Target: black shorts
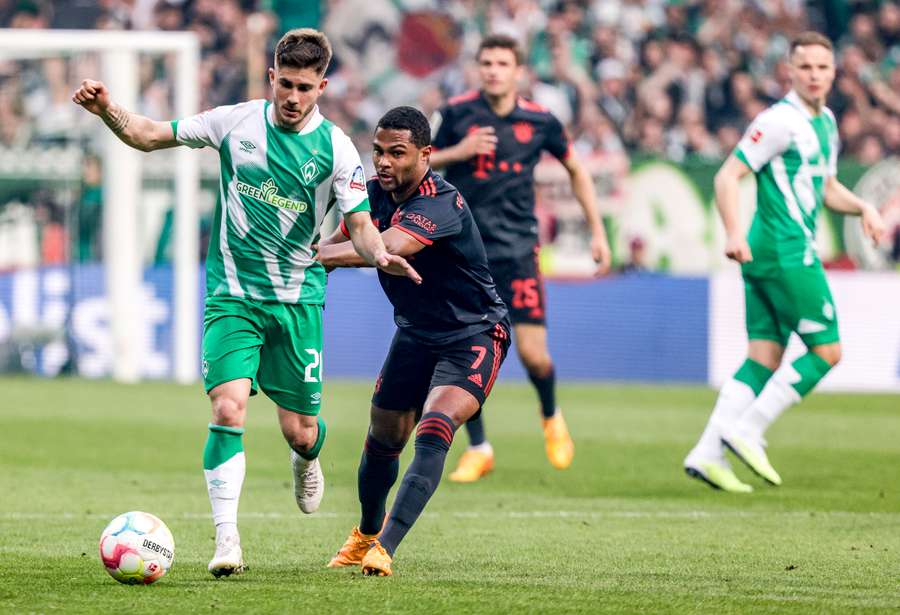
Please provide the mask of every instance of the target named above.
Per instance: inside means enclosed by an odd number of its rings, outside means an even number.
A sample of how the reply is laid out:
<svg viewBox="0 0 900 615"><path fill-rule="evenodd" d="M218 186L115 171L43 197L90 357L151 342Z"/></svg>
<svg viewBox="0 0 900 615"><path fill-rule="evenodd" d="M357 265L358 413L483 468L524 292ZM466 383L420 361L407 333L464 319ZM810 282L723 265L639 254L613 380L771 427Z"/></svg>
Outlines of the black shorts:
<svg viewBox="0 0 900 615"><path fill-rule="evenodd" d="M379 408L398 411L421 410L431 389L438 386L451 385L459 387L469 392L483 405L495 381L510 344L509 328L506 323L497 323L491 328L470 337L445 345L430 345L421 341L400 329L396 332L375 387L372 403Z"/></svg>
<svg viewBox="0 0 900 615"><path fill-rule="evenodd" d="M539 267L537 249L533 255L515 259L506 259L489 262L491 274L496 286L498 293L508 308L511 322L515 324L523 323L544 325L546 321L545 310L545 290Z"/></svg>

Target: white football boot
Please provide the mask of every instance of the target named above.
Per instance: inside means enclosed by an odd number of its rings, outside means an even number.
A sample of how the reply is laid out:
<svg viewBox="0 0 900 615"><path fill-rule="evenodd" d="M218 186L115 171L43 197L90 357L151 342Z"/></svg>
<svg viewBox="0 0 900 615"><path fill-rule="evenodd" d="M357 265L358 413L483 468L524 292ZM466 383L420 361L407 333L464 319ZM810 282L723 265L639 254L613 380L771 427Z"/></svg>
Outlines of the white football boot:
<svg viewBox="0 0 900 615"><path fill-rule="evenodd" d="M293 473L295 498L298 506L303 513L310 514L318 510L324 494L325 481L318 458L311 460L306 460L291 449L291 458Z"/></svg>
<svg viewBox="0 0 900 615"><path fill-rule="evenodd" d="M245 569L240 542L240 536L236 533L226 535L222 539L217 539L215 555L208 565L208 570L216 577L228 576L242 573Z"/></svg>

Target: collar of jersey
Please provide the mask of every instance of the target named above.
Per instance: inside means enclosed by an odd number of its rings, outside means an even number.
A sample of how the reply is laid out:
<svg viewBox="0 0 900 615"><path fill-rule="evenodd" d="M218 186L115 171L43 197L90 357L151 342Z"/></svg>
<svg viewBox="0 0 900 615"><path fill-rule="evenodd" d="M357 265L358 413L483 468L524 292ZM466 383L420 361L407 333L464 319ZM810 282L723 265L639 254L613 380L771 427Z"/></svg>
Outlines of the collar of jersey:
<svg viewBox="0 0 900 615"><path fill-rule="evenodd" d="M795 90L791 89L785 96L784 99L791 105L799 110L807 120L813 120L816 116L813 115L806 106Z"/></svg>
<svg viewBox="0 0 900 615"><path fill-rule="evenodd" d="M267 100L265 110L267 123L278 131L288 134L294 134L305 135L310 133L319 127L324 120L324 118L320 112L318 105L315 106L308 121L301 131L298 132L287 130L277 125L274 116L274 109L271 101Z"/></svg>

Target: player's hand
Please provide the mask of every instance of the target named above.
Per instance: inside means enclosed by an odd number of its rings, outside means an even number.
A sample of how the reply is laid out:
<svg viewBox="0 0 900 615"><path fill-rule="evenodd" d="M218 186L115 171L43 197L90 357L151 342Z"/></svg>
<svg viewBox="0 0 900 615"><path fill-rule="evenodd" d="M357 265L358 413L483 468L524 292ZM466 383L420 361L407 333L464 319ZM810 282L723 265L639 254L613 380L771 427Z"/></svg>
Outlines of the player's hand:
<svg viewBox="0 0 900 615"><path fill-rule="evenodd" d="M607 238L605 234L597 233L592 235L591 244L591 250L593 259L597 266L594 275L599 277L608 274L611 268L611 252Z"/></svg>
<svg viewBox="0 0 900 615"><path fill-rule="evenodd" d="M88 80L84 80L79 88L73 95L72 100L76 103L95 115L100 115L110 106L111 102L109 92L101 81Z"/></svg>
<svg viewBox="0 0 900 615"><path fill-rule="evenodd" d="M863 209L861 213L861 218L864 234L871 239L876 247L884 238L887 232L887 228L878 210L873 206L868 204Z"/></svg>
<svg viewBox="0 0 900 615"><path fill-rule="evenodd" d="M752 253L748 243L743 236L737 236L727 238L725 250L725 255L730 259L734 260L739 263L744 263L752 261Z"/></svg>
<svg viewBox="0 0 900 615"><path fill-rule="evenodd" d="M467 135L460 143L461 147L466 159L481 155L491 154L495 151L498 140L493 127L488 126L486 127L480 127Z"/></svg>
<svg viewBox="0 0 900 615"><path fill-rule="evenodd" d="M405 258L385 252L375 258L375 264L377 268L389 274L403 277L407 277L416 284L422 284L422 279L420 275L409 263Z"/></svg>

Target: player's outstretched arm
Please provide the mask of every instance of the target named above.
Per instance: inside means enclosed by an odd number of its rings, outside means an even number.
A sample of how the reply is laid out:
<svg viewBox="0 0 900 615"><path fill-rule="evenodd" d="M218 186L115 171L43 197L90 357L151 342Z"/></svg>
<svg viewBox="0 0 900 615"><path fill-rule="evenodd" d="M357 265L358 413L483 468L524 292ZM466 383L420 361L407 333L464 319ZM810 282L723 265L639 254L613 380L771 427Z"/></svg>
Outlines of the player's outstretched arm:
<svg viewBox="0 0 900 615"><path fill-rule="evenodd" d="M85 80L71 98L74 102L99 117L119 139L129 146L142 151L149 151L171 147L178 145L171 124L167 122L156 121L130 112L111 100L109 92L101 81Z"/></svg>
<svg viewBox="0 0 900 615"><path fill-rule="evenodd" d="M611 253L606 232L596 208L597 199L593 181L589 173L574 155L570 155L562 161L569 174L573 192L584 213L591 235L591 250L592 256L597 266L595 275L604 275L609 272L611 265Z"/></svg>
<svg viewBox="0 0 900 615"><path fill-rule="evenodd" d="M330 236L321 238L318 244L318 248L320 249L326 246L343 243L349 241L349 239L340 227L335 229Z"/></svg>
<svg viewBox="0 0 900 615"><path fill-rule="evenodd" d="M877 245L885 237L887 230L886 226L877 209L860 198L833 176L829 176L825 187L824 202L826 206L835 211L842 213L861 216L864 233Z"/></svg>
<svg viewBox="0 0 900 615"><path fill-rule="evenodd" d="M470 133L458 143L449 147L434 150L430 156L429 161L430 166L435 169L442 168L454 163L468 160L479 155L486 155L492 153L496 148L498 140L493 127L488 126L477 129Z"/></svg>
<svg viewBox="0 0 900 615"><path fill-rule="evenodd" d="M381 235L372 223L369 212L357 212L345 215L345 224L352 243L343 241L339 243L329 242L320 242L317 258L326 268L374 266L389 274L408 277L417 284L421 283L421 277L403 256L411 254L425 246L404 233L390 228ZM417 248L411 249L406 244L405 238L416 244Z"/></svg>
<svg viewBox="0 0 900 615"><path fill-rule="evenodd" d="M732 154L728 158L716 174L714 182L716 205L723 222L726 232L726 244L725 253L727 257L741 263L752 261L752 254L740 223L739 200L739 184L741 179L752 171L749 167Z"/></svg>

